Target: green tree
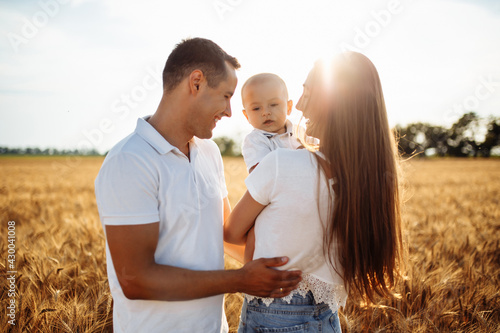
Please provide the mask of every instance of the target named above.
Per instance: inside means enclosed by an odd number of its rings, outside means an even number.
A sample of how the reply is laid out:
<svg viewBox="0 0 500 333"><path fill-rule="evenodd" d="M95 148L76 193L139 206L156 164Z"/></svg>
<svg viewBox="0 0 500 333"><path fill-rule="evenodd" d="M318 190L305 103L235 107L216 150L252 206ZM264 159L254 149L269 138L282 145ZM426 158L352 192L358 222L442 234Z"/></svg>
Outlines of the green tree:
<svg viewBox="0 0 500 333"><path fill-rule="evenodd" d="M487 132L484 140L479 146L482 156L489 157L491 153L491 149L497 146L500 146L500 118L490 117L489 122L487 126Z"/></svg>
<svg viewBox="0 0 500 333"><path fill-rule="evenodd" d="M478 156L479 146L478 142L476 140L481 128L481 120L475 112L470 112L465 114L455 123L452 126L448 132L449 136L447 141L448 145L449 155L460 157L471 156Z"/></svg>
<svg viewBox="0 0 500 333"><path fill-rule="evenodd" d="M222 155L225 156L236 156L236 154L234 150L235 144L236 144L234 140L225 136L221 137L218 137L213 139L213 140L218 146Z"/></svg>

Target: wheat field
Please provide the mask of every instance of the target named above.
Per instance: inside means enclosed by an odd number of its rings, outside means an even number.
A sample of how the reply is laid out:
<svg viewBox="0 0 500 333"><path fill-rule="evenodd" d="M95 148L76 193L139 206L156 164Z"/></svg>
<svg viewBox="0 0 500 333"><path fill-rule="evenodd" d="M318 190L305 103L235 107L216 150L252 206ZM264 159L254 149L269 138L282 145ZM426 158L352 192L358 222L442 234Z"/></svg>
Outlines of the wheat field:
<svg viewBox="0 0 500 333"><path fill-rule="evenodd" d="M414 159L403 164L405 179L404 214L408 252L407 278L396 287L397 295L392 299L380 299L375 305L366 305L352 294L340 315L343 332L500 332L500 160L462 159L422 160ZM0 315L2 320L0 332L112 332L112 301L108 287L105 266L105 242L95 203L93 183L103 159L102 157L1 157L0 210L1 233L0 248L2 259L0 266L2 293ZM226 179L233 207L245 189L243 181L247 173L241 158L225 158ZM226 313L232 332L237 328L242 297L238 294L226 295ZM10 299L15 299L15 326L8 323ZM11 264L15 264L15 297L10 296L11 280ZM9 246L15 241L15 262L9 262ZM227 257L226 268L238 268L240 264ZM14 221L16 226L9 228L9 221Z"/></svg>

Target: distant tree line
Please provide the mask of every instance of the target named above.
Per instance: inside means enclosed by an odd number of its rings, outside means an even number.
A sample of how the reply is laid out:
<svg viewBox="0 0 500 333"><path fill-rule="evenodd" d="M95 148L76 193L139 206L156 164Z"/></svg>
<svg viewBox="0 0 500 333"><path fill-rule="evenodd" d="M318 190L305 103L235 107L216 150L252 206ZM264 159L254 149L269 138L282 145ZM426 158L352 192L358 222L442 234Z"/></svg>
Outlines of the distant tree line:
<svg viewBox="0 0 500 333"><path fill-rule="evenodd" d="M77 149L71 150L67 149L63 149L59 150L55 148L39 149L41 148L17 148L1 147L0 145L0 155L21 155L56 156L68 155L73 156L98 156L102 155L95 149L88 150L82 151Z"/></svg>
<svg viewBox="0 0 500 333"><path fill-rule="evenodd" d="M500 117L481 118L474 111L465 114L453 124L450 128L418 122L409 124L405 126L396 125L395 130L398 137L400 153L404 156L418 156L423 157L427 156L474 157L481 157L500 156ZM83 155L92 156L102 155L95 149L85 151L49 148L42 150L38 148L16 148L0 147L0 154L21 155ZM233 139L225 136L213 139L218 146L223 156L241 156L240 148Z"/></svg>
<svg viewBox="0 0 500 333"><path fill-rule="evenodd" d="M459 119L449 128L423 123L411 123L404 127L397 125L395 129L399 139L399 149L401 154L405 156L417 155L422 157L426 156L475 157L489 157L493 155L500 156L500 118L496 117L481 118L475 112L470 112L465 114Z"/></svg>
<svg viewBox="0 0 500 333"><path fill-rule="evenodd" d="M409 124L405 126L396 125L394 129L398 138L399 148L400 153L404 156L415 156L424 157L428 156L451 157L489 157L493 155L500 156L500 117L495 117L481 118L475 112L470 112L465 114L453 124L450 128L418 122ZM222 156L239 156L240 154L233 139L226 137L219 137L213 140L218 144Z"/></svg>

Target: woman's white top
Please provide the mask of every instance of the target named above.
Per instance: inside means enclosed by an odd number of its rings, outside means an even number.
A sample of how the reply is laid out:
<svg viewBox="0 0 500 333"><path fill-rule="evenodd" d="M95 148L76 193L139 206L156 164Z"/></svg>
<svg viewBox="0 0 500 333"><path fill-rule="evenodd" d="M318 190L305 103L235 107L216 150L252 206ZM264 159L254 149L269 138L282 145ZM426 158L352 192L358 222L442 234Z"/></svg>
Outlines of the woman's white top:
<svg viewBox="0 0 500 333"><path fill-rule="evenodd" d="M266 206L256 219L255 226L255 244L254 259L286 256L291 259L287 264L278 268L282 270L297 269L303 271L302 280L297 289L284 298L285 301L290 300L294 294L306 295L308 291L312 292L316 301L327 303L334 313L340 306L344 306L347 298L347 293L343 280L337 272L342 273L340 266L336 260L336 270L332 268L323 251L323 236L328 220L329 200L333 200L327 188L333 184L332 180L327 180L314 154L305 149L297 150L277 149L266 156L252 172L245 181L248 190L253 199ZM275 299L263 298L264 303L268 305ZM252 299L256 296L246 295L247 299Z"/></svg>

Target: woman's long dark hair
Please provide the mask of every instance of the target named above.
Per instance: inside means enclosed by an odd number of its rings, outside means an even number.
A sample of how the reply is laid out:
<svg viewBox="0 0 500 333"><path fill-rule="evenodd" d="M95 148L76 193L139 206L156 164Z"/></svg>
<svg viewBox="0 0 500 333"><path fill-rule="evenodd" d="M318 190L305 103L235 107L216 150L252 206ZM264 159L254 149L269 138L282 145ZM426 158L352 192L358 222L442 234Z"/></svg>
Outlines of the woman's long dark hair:
<svg viewBox="0 0 500 333"><path fill-rule="evenodd" d="M398 172L398 155L395 137L389 127L382 89L378 73L372 62L364 55L354 52L348 52L337 57L328 70L318 61L313 70L317 72L313 89L321 91L313 92L310 98L319 98L317 119L314 123L316 137L320 140L319 151L324 154L329 172L335 181L333 192L333 207L324 236L324 249L333 266L337 259L342 267L342 273L346 286L353 288L370 301L374 302L374 295L388 296L398 277L403 257L403 250Z"/></svg>

